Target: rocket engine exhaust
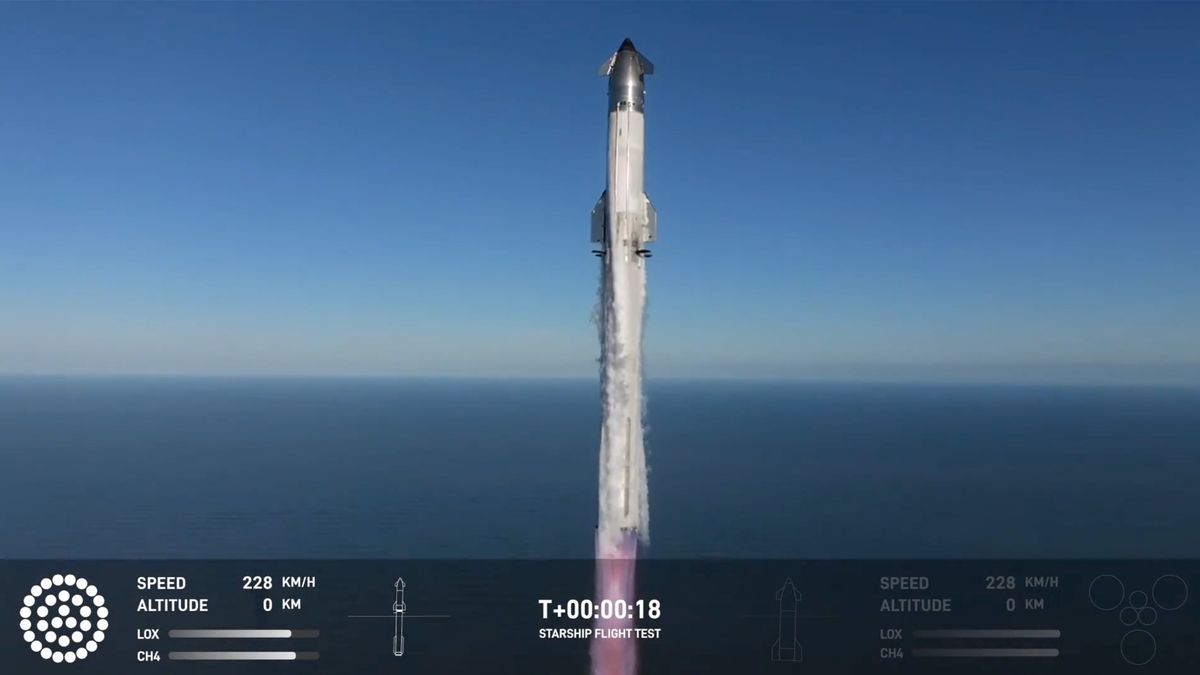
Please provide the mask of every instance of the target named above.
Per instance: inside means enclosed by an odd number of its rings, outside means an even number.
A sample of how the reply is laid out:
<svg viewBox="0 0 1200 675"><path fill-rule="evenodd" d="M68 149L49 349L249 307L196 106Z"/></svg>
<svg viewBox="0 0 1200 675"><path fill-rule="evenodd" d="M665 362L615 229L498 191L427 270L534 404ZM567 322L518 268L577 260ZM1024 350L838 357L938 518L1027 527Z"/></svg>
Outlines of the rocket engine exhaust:
<svg viewBox="0 0 1200 675"><path fill-rule="evenodd" d="M592 212L591 239L601 247L594 252L601 260L601 294L599 314L602 420L599 466L599 515L596 536L596 602L622 600L632 605L638 541L648 541L648 493L643 428L642 342L646 292L646 261L652 254L646 247L656 237L656 212L644 190L644 76L653 73L653 66L627 38L599 70L609 81L607 187ZM608 638L594 637L591 648L592 675L633 675L636 671L636 643L633 637ZM596 628L630 628L633 619L597 620Z"/></svg>
<svg viewBox="0 0 1200 675"><path fill-rule="evenodd" d="M637 535L631 531L622 535L615 550L602 554L604 546L597 535L596 586L596 600L624 601L626 607L632 607L634 602ZM597 637L592 640L590 651L593 675L634 675L637 671L637 656L636 641L633 637L605 638ZM614 615L611 619L597 618L594 627L598 629L625 629L634 627L633 617L618 618Z"/></svg>

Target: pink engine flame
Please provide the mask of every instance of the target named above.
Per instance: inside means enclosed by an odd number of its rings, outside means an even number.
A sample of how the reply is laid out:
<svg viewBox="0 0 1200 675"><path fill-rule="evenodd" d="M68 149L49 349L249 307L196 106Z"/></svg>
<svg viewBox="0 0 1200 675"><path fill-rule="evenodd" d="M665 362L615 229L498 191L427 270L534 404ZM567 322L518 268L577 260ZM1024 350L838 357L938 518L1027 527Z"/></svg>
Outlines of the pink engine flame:
<svg viewBox="0 0 1200 675"><path fill-rule="evenodd" d="M597 606L604 600L616 601L623 600L628 608L633 606L637 549L637 534L633 532L623 532L615 546L597 537L596 560L596 576ZM636 639L631 634L627 637L593 637L591 647L592 675L635 675L637 668L637 650ZM635 620L631 617L622 619L616 618L597 618L594 627L598 629L632 629Z"/></svg>

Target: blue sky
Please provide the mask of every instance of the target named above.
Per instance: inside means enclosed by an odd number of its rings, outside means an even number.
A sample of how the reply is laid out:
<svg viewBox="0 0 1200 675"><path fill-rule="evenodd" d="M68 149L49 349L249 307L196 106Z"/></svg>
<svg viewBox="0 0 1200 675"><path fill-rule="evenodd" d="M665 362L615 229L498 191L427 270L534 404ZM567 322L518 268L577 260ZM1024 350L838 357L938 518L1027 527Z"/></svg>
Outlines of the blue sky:
<svg viewBox="0 0 1200 675"><path fill-rule="evenodd" d="M658 65L647 95L647 189L659 211L659 240L650 270L647 370L660 376L854 376L1014 374L1019 377L1189 377L1200 381L1200 20L1198 4L508 4L1 4L0 16L0 373L173 373L567 375L594 373L598 339L590 320L598 274L588 240L588 213L603 187L606 90L595 69L627 34Z"/></svg>

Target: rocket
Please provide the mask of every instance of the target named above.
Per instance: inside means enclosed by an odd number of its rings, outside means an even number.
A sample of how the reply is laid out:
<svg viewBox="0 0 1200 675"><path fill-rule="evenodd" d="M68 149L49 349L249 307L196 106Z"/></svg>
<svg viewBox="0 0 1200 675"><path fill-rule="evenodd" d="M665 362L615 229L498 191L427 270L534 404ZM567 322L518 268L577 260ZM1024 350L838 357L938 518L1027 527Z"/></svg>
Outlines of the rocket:
<svg viewBox="0 0 1200 675"><path fill-rule="evenodd" d="M601 284L599 320L601 351L600 367L602 419L599 460L599 502L596 538L596 600L632 604L638 543L648 541L648 491L643 429L642 339L646 296L646 261L651 255L646 246L655 239L656 213L644 191L644 110L645 76L653 73L653 64L637 51L631 40L625 39L616 52L600 66L600 75L608 78L607 184L591 214L591 240L600 247L593 252L600 257ZM592 675L632 675L637 672L636 638L592 638ZM632 616L596 617L596 629L631 635Z"/></svg>
<svg viewBox="0 0 1200 675"><path fill-rule="evenodd" d="M599 75L609 79L607 188L601 195L592 212L591 227L592 242L603 246L594 253L602 258L613 253L629 263L635 255L645 259L652 254L644 247L656 238L656 212L644 190L644 118L645 76L653 74L654 66L645 56L638 52L631 40L626 38L615 53L601 65Z"/></svg>
<svg viewBox="0 0 1200 675"><path fill-rule="evenodd" d="M599 74L608 79L607 185L591 213L591 241L600 246L592 252L601 259L602 282L601 303L601 380L603 415L600 461L599 532L602 549L609 551L619 548L619 542L648 537L647 475L642 424L642 335L646 285L646 261L652 254L646 246L656 239L656 212L644 190L644 118L645 76L653 73L654 65L636 49L631 40L625 39L617 51L601 65Z"/></svg>

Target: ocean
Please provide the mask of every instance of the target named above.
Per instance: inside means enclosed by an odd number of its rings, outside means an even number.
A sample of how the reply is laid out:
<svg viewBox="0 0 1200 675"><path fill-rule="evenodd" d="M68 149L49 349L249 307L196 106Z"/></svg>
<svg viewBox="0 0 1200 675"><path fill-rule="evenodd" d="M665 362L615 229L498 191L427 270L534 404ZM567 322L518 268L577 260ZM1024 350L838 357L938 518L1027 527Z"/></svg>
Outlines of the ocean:
<svg viewBox="0 0 1200 675"><path fill-rule="evenodd" d="M597 504L598 383L587 379L518 381L301 378L110 378L6 377L0 385L0 558L584 558L591 557ZM1183 388L831 383L651 380L647 388L651 544L642 555L664 558L1200 557L1200 390Z"/></svg>

